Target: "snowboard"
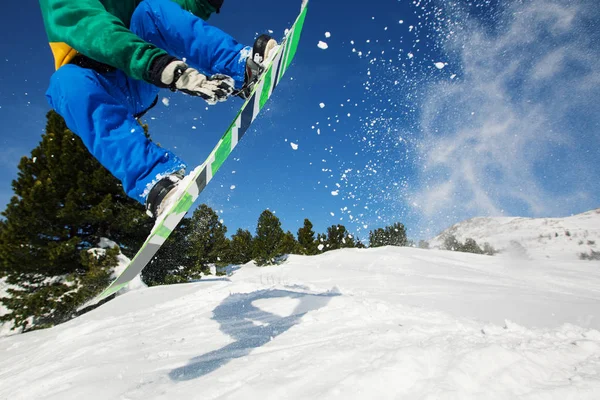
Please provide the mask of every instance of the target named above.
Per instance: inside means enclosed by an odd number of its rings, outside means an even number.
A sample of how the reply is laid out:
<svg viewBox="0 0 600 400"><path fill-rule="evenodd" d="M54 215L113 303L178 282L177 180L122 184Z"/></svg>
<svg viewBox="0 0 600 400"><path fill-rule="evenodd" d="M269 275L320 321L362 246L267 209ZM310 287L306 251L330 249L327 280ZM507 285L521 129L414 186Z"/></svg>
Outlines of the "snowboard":
<svg viewBox="0 0 600 400"><path fill-rule="evenodd" d="M180 185L180 189L167 209L155 223L154 227L142 246L126 268L121 273L106 289L85 306L93 305L110 296L126 286L138 275L151 260L189 210L215 174L245 134L262 109L293 60L296 53L308 7L308 0L303 0L301 11L293 25L286 33L275 56L266 64L264 72L256 83L250 95L239 111L229 127L205 161L191 172Z"/></svg>

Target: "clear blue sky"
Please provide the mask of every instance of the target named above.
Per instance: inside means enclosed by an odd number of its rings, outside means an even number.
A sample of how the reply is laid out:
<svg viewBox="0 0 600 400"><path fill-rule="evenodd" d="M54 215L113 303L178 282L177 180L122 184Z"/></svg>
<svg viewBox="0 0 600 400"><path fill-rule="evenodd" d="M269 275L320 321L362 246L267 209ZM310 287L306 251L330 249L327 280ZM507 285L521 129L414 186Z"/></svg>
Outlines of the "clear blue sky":
<svg viewBox="0 0 600 400"><path fill-rule="evenodd" d="M479 1L464 9L459 2L377 0L362 2L312 0L296 60L261 116L201 196L199 202L205 202L219 213L231 234L240 227L254 232L259 214L268 207L281 218L284 229L296 233L304 218L310 218L319 233L339 222L365 240L369 230L395 222L404 222L412 239L432 237L440 229L468 217L483 215L564 216L600 206L600 139L599 74L594 66L599 53L599 30L593 27L600 14L593 0L577 2L558 0L535 0L526 5L495 1ZM48 107L44 94L54 67L36 0L4 3L0 19L0 35L4 38L0 63L0 205L6 204L12 195L11 182L16 176L18 160L36 146L44 129ZM237 99L208 109L200 99L163 91L169 106L161 103L145 117L155 141L179 154L191 166L202 163L232 119L241 102ZM225 0L223 11L209 21L249 45L256 35L271 29L278 39L296 17L300 1L261 1L260 6L241 0ZM319 40L328 43L326 51L317 46Z"/></svg>

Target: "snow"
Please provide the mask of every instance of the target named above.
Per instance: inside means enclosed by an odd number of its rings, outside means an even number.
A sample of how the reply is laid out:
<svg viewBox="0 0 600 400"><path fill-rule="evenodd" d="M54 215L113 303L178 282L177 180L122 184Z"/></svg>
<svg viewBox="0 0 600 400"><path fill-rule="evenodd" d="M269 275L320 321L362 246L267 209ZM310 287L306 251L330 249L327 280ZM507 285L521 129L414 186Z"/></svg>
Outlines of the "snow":
<svg viewBox="0 0 600 400"><path fill-rule="evenodd" d="M319 41L317 45L320 49L325 50L328 48L328 44L326 42L320 41Z"/></svg>
<svg viewBox="0 0 600 400"><path fill-rule="evenodd" d="M2 381L0 398L22 399L109 398L148 399L191 398L216 399L252 398L257 399L390 399L394 398L479 399L595 399L600 398L600 269L591 262L542 260L537 262L433 250L387 247L375 249L344 249L317 256L290 256L284 265L259 268L251 264L230 269L227 277L205 279L196 283L148 288L125 294L80 317L56 327L0 339Z"/></svg>
<svg viewBox="0 0 600 400"><path fill-rule="evenodd" d="M0 337L8 335L13 333L13 323L0 323ZM0 299L5 297L9 297L6 291L11 287L6 282L5 278L0 278ZM7 314L8 312L7 308L0 302L0 316Z"/></svg>
<svg viewBox="0 0 600 400"><path fill-rule="evenodd" d="M128 292L137 290L147 288L147 285L142 282L140 275L138 275L124 288L117 292L117 295L121 295ZM120 252L117 256L118 263L114 270L112 274L111 279L116 279L125 269L130 263L130 259L121 253ZM93 248L87 251L97 254L104 251L104 249L118 246L116 243L106 238L101 238L99 245L98 243L99 248Z"/></svg>
<svg viewBox="0 0 600 400"><path fill-rule="evenodd" d="M436 68L441 70L442 69L447 65L443 62L437 62L435 63L434 64Z"/></svg>
<svg viewBox="0 0 600 400"><path fill-rule="evenodd" d="M326 38L330 38L331 37L331 33L329 32L325 32L325 36Z"/></svg>
<svg viewBox="0 0 600 400"><path fill-rule="evenodd" d="M319 105L320 108L324 108L325 106L325 105L322 101Z"/></svg>
<svg viewBox="0 0 600 400"><path fill-rule="evenodd" d="M110 248L118 247L117 243L107 238L100 238L100 240L98 244L99 247L103 249Z"/></svg>
<svg viewBox="0 0 600 400"><path fill-rule="evenodd" d="M442 247L444 235L453 234L461 243L467 238L471 238L481 245L485 242L489 242L495 249L515 255L519 253L523 257L535 260L553 259L560 260L578 260L580 253L600 252L600 208L570 217L562 218L522 218L512 217L474 218L452 226L430 241L430 246L437 248Z"/></svg>
<svg viewBox="0 0 600 400"><path fill-rule="evenodd" d="M297 150L298 148L298 144L291 142L290 143L290 144L293 150Z"/></svg>

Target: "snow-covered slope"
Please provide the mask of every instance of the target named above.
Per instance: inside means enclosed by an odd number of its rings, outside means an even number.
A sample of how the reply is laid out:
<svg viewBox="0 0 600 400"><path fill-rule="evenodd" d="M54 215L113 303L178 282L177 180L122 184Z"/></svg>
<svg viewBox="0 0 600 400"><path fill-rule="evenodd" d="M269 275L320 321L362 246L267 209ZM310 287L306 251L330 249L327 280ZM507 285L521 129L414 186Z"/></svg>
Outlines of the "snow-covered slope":
<svg viewBox="0 0 600 400"><path fill-rule="evenodd" d="M597 209L566 218L516 218L506 217L484 218L474 218L454 225L430 241L430 248L441 248L445 235L452 234L462 243L467 238L473 238L480 245L488 241L495 249L532 259L545 259L578 260L580 254L600 251L600 209Z"/></svg>
<svg viewBox="0 0 600 400"><path fill-rule="evenodd" d="M49 329L0 339L0 399L314 399L599 399L600 393L600 269L596 263L516 260L505 256L490 257L444 251L405 248L343 249L312 257L292 256L283 266L258 268L248 264L225 278L205 279L198 283L140 289L125 294L91 312L62 325Z"/></svg>

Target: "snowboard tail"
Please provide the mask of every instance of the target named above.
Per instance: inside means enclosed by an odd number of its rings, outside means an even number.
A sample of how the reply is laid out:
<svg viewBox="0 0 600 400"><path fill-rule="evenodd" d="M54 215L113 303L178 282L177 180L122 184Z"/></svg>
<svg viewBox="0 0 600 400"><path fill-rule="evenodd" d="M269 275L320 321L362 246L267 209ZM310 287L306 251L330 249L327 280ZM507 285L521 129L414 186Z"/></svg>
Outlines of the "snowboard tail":
<svg viewBox="0 0 600 400"><path fill-rule="evenodd" d="M255 85L251 94L240 110L227 130L203 164L190 173L183 183L185 190L156 223L152 231L138 252L119 276L105 290L86 306L96 303L110 296L126 286L136 277L151 260L192 206L211 179L231 153L256 118L289 67L296 53L307 11L308 1L303 1L301 11L292 27L286 34L275 56Z"/></svg>

